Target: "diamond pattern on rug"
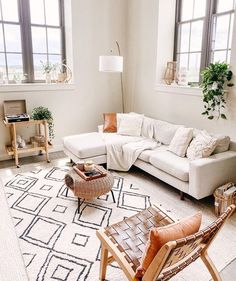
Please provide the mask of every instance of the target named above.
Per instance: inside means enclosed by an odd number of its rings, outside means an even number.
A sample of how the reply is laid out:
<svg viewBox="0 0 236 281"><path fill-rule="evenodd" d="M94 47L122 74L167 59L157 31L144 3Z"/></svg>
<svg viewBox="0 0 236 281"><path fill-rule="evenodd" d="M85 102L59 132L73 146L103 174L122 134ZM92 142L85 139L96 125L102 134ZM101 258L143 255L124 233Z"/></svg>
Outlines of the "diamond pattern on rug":
<svg viewBox="0 0 236 281"><path fill-rule="evenodd" d="M35 218L29 226L25 231L20 238L24 239L25 240L30 243L34 244L40 247L51 248L49 249L53 248L61 232L65 226L65 224L51 219L50 218L40 217L35 217Z"/></svg>
<svg viewBox="0 0 236 281"><path fill-rule="evenodd" d="M13 209L20 210L24 212L27 212L32 214L36 214L40 212L40 211L47 203L50 199L49 197L44 196L37 194L27 193L23 193L23 194L12 206Z"/></svg>
<svg viewBox="0 0 236 281"><path fill-rule="evenodd" d="M11 180L6 184L6 186L11 188L20 190L27 191L33 186L35 185L38 180L38 179L33 177L27 176L22 175L18 174Z"/></svg>
<svg viewBox="0 0 236 281"><path fill-rule="evenodd" d="M63 253L49 253L49 254L45 262L41 268L39 273L37 277L37 281L42 280L48 281L55 280L63 281L86 280L87 277L89 272L92 265L92 262L90 262L84 259L76 258L78 257L69 256Z"/></svg>
<svg viewBox="0 0 236 281"><path fill-rule="evenodd" d="M139 210L149 206L150 202L149 196L142 193L141 190L130 190L131 184L126 182L122 177L115 176L115 182L113 187L116 203L113 203L110 193L101 196L92 200L83 202L80 208L79 215L77 211L78 206L77 199L69 189L67 198L66 195L67 188L64 182L64 176L68 171L68 167L62 168L56 167L43 170L39 169L5 180L5 192L9 196L8 201L14 222L30 281L59 281L64 280L68 281L83 280L92 281L98 280L100 255L100 243L96 235L96 230L107 226L134 214ZM119 276L121 270L116 264L109 266L110 275Z"/></svg>

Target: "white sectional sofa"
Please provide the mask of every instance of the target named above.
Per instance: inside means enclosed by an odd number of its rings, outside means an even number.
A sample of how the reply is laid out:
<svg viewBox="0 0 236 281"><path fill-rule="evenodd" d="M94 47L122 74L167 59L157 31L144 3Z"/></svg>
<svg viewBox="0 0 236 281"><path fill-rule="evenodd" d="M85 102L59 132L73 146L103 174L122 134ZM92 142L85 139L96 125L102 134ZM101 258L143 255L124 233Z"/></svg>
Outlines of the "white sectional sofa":
<svg viewBox="0 0 236 281"><path fill-rule="evenodd" d="M229 149L227 151L211 155L210 157L198 159L191 161L186 157L180 157L167 150L168 146L176 131L181 126L172 124L162 121L144 117L144 121L141 136L155 138L163 144L153 150L144 150L133 165L139 168L161 180L180 190L182 198L184 193L188 194L197 199L200 199L211 195L217 187L230 181L236 182L236 144L231 141ZM102 164L107 162L107 158L106 145L104 139L104 133L100 131L64 137L63 141L64 151L69 158L75 163L82 162L87 159L91 159L98 164ZM144 126L145 121L146 125Z"/></svg>

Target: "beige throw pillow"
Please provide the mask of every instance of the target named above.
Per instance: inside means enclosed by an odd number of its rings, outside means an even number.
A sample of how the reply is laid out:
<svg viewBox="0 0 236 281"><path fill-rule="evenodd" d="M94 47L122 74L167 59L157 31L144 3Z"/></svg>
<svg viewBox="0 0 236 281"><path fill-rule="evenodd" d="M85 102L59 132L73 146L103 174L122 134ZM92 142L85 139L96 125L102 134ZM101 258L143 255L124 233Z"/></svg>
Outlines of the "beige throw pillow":
<svg viewBox="0 0 236 281"><path fill-rule="evenodd" d="M119 119L117 133L121 135L135 136L139 136L141 135L141 131L143 120L143 115L140 115L124 114L121 116L120 114Z"/></svg>
<svg viewBox="0 0 236 281"><path fill-rule="evenodd" d="M203 158L210 156L216 147L217 143L217 139L208 134L206 131L202 131L193 139L189 146L187 150L187 157L191 160L193 160Z"/></svg>
<svg viewBox="0 0 236 281"><path fill-rule="evenodd" d="M230 138L229 136L219 135L217 135L213 136L217 138L217 143L216 147L213 152L213 154L216 154L224 152L229 150L230 142Z"/></svg>
<svg viewBox="0 0 236 281"><path fill-rule="evenodd" d="M185 157L187 149L193 137L193 129L191 128L187 128L181 127L179 128L178 128L169 146L168 150L181 157Z"/></svg>

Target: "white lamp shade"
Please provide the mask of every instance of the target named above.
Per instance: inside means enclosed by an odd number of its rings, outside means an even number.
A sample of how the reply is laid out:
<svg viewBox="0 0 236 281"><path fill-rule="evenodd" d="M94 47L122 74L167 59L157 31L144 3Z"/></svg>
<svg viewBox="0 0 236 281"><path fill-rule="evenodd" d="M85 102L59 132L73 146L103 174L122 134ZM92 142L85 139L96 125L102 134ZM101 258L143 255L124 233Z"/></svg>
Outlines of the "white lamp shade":
<svg viewBox="0 0 236 281"><path fill-rule="evenodd" d="M99 59L99 71L102 72L123 72L123 57L121 56L113 56L109 55L111 56L100 56Z"/></svg>

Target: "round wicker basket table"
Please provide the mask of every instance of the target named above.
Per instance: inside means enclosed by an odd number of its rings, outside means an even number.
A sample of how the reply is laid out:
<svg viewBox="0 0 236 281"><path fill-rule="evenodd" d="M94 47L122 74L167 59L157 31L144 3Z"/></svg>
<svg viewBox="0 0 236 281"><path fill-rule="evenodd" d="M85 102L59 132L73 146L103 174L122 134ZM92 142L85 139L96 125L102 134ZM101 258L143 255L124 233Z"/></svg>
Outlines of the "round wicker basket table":
<svg viewBox="0 0 236 281"><path fill-rule="evenodd" d="M69 189L73 192L74 196L78 197L78 214L80 211L80 206L83 204L84 200L90 200L94 198L98 197L109 192L111 192L114 204L115 200L114 195L112 189L114 182L114 178L112 174L101 166L99 164L99 170L105 171L106 175L107 176L105 176L87 181L85 180L73 170L72 170L65 175L65 183L67 187L66 196L68 195L68 191Z"/></svg>

